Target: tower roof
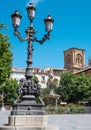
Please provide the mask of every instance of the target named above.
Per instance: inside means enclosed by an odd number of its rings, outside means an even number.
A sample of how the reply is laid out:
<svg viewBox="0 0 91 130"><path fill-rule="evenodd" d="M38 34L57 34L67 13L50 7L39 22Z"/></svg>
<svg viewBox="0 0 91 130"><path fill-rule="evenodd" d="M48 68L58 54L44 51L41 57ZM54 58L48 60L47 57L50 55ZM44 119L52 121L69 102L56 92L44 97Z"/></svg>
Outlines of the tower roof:
<svg viewBox="0 0 91 130"><path fill-rule="evenodd" d="M64 51L65 53L65 51L74 50L78 50L85 51L85 49L75 48L77 47L73 47L71 48L70 48Z"/></svg>

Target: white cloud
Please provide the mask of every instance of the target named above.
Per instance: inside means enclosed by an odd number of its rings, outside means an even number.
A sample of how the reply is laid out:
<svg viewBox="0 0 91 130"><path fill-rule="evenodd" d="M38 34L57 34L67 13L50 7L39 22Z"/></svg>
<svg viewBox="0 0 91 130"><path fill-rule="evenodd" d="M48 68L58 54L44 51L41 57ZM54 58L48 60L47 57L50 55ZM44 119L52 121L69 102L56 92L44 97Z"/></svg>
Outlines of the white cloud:
<svg viewBox="0 0 91 130"><path fill-rule="evenodd" d="M42 0L28 0L30 1L26 4L33 3L35 5L39 4L37 3L44 1Z"/></svg>

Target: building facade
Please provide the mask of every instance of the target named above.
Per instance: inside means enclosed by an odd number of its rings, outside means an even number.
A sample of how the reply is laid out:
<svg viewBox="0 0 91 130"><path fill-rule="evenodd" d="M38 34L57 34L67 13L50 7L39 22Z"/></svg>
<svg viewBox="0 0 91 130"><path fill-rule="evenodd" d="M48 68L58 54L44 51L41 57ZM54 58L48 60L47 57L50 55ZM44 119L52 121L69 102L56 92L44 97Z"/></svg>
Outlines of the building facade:
<svg viewBox="0 0 91 130"><path fill-rule="evenodd" d="M42 70L38 68L33 68L33 72L36 77L37 77L39 81L39 85L43 88L46 88L47 85L50 77L51 76L52 81L54 78L56 82L57 80L59 84L60 78L60 74L65 71L65 69L51 68L47 68ZM11 78L16 79L18 81L21 79L25 78L25 69L12 67L12 69Z"/></svg>
<svg viewBox="0 0 91 130"><path fill-rule="evenodd" d="M69 49L65 51L64 52L64 68L72 72L77 72L75 71L82 70L84 67L85 69L85 54L84 56L85 50L84 49L72 48Z"/></svg>

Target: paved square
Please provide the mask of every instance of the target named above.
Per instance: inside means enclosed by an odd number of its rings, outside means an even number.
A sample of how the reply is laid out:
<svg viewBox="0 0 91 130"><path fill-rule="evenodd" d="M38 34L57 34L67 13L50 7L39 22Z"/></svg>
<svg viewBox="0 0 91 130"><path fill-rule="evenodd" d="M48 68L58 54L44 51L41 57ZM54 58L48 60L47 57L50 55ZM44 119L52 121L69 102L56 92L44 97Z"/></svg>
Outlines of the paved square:
<svg viewBox="0 0 91 130"><path fill-rule="evenodd" d="M60 129L61 130L91 130L91 114L61 114L59 115L48 115L48 123L53 124L59 125ZM8 124L8 116L10 115L10 111L3 111L1 112L0 110L0 125Z"/></svg>
<svg viewBox="0 0 91 130"><path fill-rule="evenodd" d="M48 121L49 123L58 124L60 128L60 130L91 130L91 114L63 114L59 115L49 115L48 117Z"/></svg>

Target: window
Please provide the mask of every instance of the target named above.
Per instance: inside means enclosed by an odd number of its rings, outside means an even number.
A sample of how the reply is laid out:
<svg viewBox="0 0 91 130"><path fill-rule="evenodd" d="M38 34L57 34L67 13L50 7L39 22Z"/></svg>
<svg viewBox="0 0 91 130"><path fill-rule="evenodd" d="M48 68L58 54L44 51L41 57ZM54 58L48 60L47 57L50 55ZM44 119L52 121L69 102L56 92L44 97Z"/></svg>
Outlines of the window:
<svg viewBox="0 0 91 130"><path fill-rule="evenodd" d="M45 83L45 77L44 74L41 78L41 83Z"/></svg>
<svg viewBox="0 0 91 130"><path fill-rule="evenodd" d="M77 54L76 57L76 63L78 64L82 64L82 56L79 54Z"/></svg>
<svg viewBox="0 0 91 130"><path fill-rule="evenodd" d="M66 58L66 64L70 64L71 62L70 55L67 55Z"/></svg>

